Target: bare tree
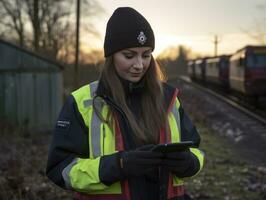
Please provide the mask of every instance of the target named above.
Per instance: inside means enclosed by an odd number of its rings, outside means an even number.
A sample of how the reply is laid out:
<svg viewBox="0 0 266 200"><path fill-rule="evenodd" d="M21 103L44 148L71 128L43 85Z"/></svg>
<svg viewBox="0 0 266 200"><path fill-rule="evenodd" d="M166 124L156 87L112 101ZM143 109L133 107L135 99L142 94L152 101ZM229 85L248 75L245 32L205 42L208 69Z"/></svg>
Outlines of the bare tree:
<svg viewBox="0 0 266 200"><path fill-rule="evenodd" d="M10 31L16 34L18 38L19 43L20 47L25 45L25 23L27 19L23 12L23 9L24 5L22 1L18 0L8 1L10 0L0 0L0 18L1 30L1 34L2 36L6 34L6 33L10 33Z"/></svg>
<svg viewBox="0 0 266 200"><path fill-rule="evenodd" d="M2 26L2 35L5 35L6 29L9 28L9 31L17 33L21 46L25 45L24 40L30 41L29 47L34 49L35 51L46 55L52 58L64 58L74 47L74 39L75 23L74 18L75 8L75 0L0 0L0 10L0 16L5 16L4 18L0 18L0 23ZM85 16L90 19L99 15L104 12L102 8L96 0L87 0L83 2L81 16ZM95 36L98 34L92 24L93 23L82 23L83 31L84 31ZM30 34L25 34L25 24L30 25L31 29L27 30ZM91 22L91 20L85 20Z"/></svg>
<svg viewBox="0 0 266 200"><path fill-rule="evenodd" d="M81 26L83 31L88 34L95 37L100 37L99 33L96 29L92 20L92 16L98 17L105 13L105 11L97 1L91 0L84 0L83 2L82 0L81 13L82 18L81 22Z"/></svg>
<svg viewBox="0 0 266 200"><path fill-rule="evenodd" d="M257 5L257 9L261 11L262 14L259 18L259 16L254 19L252 24L247 31L247 29L242 29L242 31L248 35L251 38L255 41L260 44L266 44L266 14L265 16L266 10L266 4L260 4L262 5Z"/></svg>
<svg viewBox="0 0 266 200"><path fill-rule="evenodd" d="M41 25L40 21L43 21L43 15L40 15L39 12L40 12L39 5L39 0L24 0L27 6L26 7L26 11L32 24L34 37L33 41L34 45L34 49L37 51L39 51L39 40L41 32ZM41 1L43 3L47 1Z"/></svg>
<svg viewBox="0 0 266 200"><path fill-rule="evenodd" d="M181 75L186 75L187 73L187 61L190 56L191 52L192 53L190 49L187 47L183 45L178 45L180 46L171 46L167 48L159 55L158 55L157 59L161 65L165 68L165 72L166 72L169 79L174 78Z"/></svg>

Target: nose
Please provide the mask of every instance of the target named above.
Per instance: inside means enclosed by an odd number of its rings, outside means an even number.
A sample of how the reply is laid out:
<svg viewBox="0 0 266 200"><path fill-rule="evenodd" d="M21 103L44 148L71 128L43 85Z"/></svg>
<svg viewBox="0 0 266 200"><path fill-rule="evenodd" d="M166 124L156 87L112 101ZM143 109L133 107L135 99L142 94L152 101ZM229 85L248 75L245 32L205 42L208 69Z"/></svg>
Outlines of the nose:
<svg viewBox="0 0 266 200"><path fill-rule="evenodd" d="M143 69L143 64L142 57L137 57L133 64L133 68L137 70L139 70Z"/></svg>

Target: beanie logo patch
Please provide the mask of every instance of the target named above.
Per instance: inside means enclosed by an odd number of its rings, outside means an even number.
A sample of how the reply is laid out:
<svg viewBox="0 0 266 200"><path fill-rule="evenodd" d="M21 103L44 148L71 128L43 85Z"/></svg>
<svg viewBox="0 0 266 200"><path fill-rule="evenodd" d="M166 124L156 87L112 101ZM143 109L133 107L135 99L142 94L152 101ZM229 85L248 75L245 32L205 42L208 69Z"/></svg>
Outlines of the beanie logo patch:
<svg viewBox="0 0 266 200"><path fill-rule="evenodd" d="M146 42L147 38L144 33L145 32L141 31L138 36L137 38L139 43L142 45Z"/></svg>

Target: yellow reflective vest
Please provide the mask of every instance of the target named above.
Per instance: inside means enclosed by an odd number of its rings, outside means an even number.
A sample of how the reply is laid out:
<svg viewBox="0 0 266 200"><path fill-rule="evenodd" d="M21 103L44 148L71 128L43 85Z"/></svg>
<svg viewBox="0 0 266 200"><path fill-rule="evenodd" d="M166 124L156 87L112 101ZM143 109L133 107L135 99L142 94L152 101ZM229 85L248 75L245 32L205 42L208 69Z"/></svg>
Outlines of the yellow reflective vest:
<svg viewBox="0 0 266 200"><path fill-rule="evenodd" d="M99 165L101 156L115 153L115 152L124 150L123 143L118 121L116 120L112 127L110 127L100 119L93 106L97 106L97 110L100 110L102 116L106 119L109 107L104 101L96 101L95 94L98 85L97 81L90 84L86 85L75 91L72 94L77 104L78 109L88 129L88 138L90 154L90 157L85 159L81 158L76 159L64 169L63 174L66 185L70 188L81 193L77 194L77 196L82 196L82 194L86 194L87 199L93 200L97 196L99 200L99 195L103 197L102 199L108 199L108 195L114 195L118 197L114 199L130 199L129 190L127 181L117 182L109 186L102 183L99 178ZM160 135L160 143L172 143L181 141L181 134L179 109L180 103L177 97L177 91L176 91L168 110L167 116L168 118L167 131L162 131ZM172 175L169 176L168 195L168 199L176 196L180 196L184 195L184 180ZM202 169L204 160L204 154L197 148L190 148L190 151L198 158L200 165L200 169L198 172ZM82 199L86 199L83 195Z"/></svg>

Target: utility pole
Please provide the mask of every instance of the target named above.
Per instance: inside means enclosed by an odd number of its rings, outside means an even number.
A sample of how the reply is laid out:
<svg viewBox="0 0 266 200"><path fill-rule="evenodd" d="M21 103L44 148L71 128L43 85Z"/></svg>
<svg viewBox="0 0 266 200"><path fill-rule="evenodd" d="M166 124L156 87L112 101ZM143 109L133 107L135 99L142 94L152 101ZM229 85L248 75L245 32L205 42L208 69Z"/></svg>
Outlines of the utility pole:
<svg viewBox="0 0 266 200"><path fill-rule="evenodd" d="M79 65L79 35L80 19L80 0L77 0L77 4L76 17L76 43L75 60L75 66L74 83L74 87L77 88L78 86L78 81L79 69L78 71Z"/></svg>
<svg viewBox="0 0 266 200"><path fill-rule="evenodd" d="M214 36L214 42L213 40L214 46L214 55L215 57L219 54L217 53L218 51L218 43L220 42L217 35Z"/></svg>
<svg viewBox="0 0 266 200"><path fill-rule="evenodd" d="M33 5L33 18L34 34L34 50L37 52L39 52L39 46L40 30L40 24L38 13L39 15L39 0L34 0Z"/></svg>

